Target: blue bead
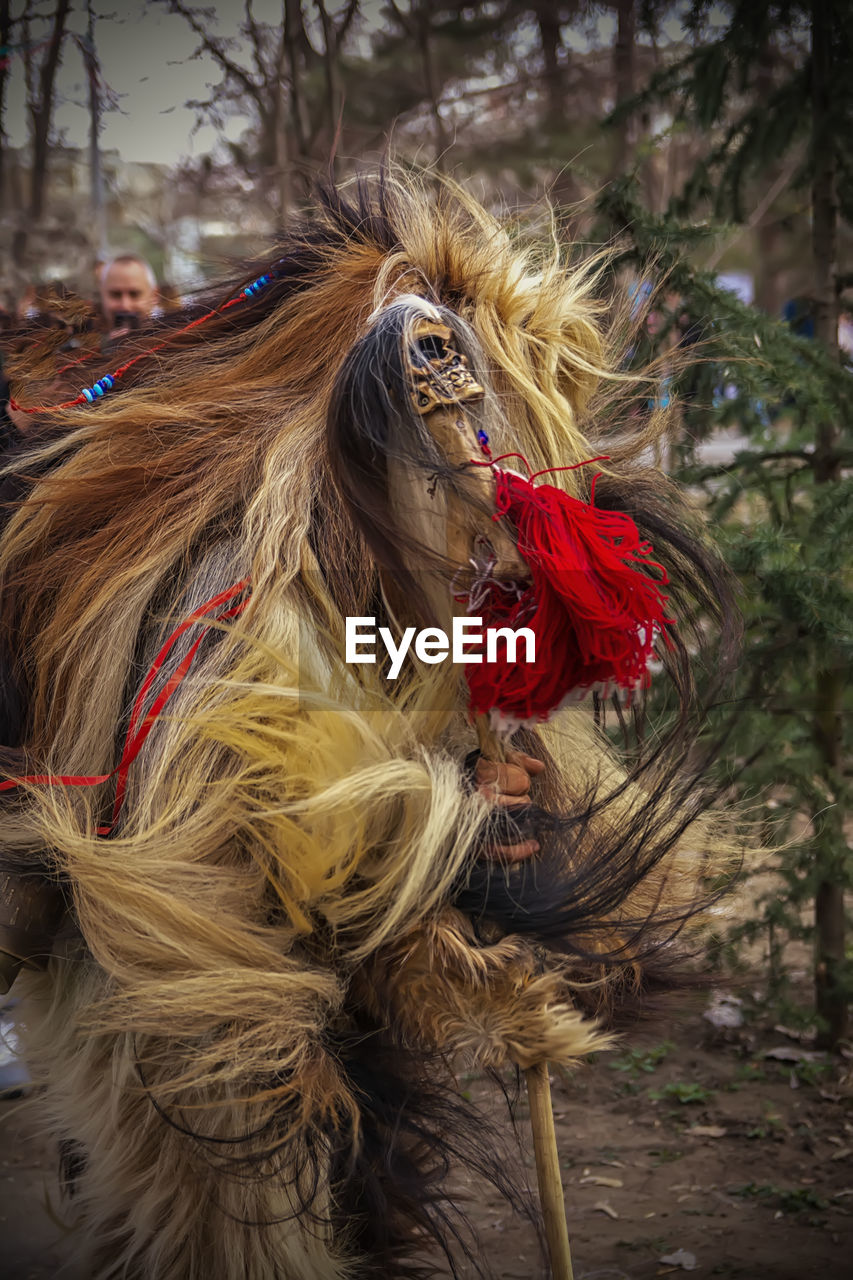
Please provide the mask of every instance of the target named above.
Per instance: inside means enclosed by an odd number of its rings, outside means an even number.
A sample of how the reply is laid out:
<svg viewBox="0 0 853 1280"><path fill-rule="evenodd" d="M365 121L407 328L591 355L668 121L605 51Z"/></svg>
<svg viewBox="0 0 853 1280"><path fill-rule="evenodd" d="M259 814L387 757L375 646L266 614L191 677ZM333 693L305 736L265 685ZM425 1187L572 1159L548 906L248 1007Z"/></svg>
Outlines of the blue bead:
<svg viewBox="0 0 853 1280"><path fill-rule="evenodd" d="M104 395L104 389L99 382L94 384L92 389L96 396L101 397Z"/></svg>
<svg viewBox="0 0 853 1280"><path fill-rule="evenodd" d="M264 274L256 279L243 289L243 296L248 298L256 296L270 281L274 277L269 274Z"/></svg>
<svg viewBox="0 0 853 1280"><path fill-rule="evenodd" d="M478 431L477 436L479 442L484 445L489 443L489 438L485 431L481 429Z"/></svg>
<svg viewBox="0 0 853 1280"><path fill-rule="evenodd" d="M90 403L94 400L94 396L92 390L88 388L83 388L81 393L88 402Z"/></svg>
<svg viewBox="0 0 853 1280"><path fill-rule="evenodd" d="M110 375L106 375L101 381L104 386L106 390L110 390L114 384L114 378Z"/></svg>

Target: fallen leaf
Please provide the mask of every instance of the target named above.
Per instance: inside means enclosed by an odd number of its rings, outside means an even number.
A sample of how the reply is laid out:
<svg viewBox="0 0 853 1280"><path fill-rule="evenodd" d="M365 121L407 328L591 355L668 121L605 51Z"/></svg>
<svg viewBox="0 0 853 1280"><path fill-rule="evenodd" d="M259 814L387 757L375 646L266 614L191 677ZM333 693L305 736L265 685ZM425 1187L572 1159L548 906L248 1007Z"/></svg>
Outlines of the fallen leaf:
<svg viewBox="0 0 853 1280"><path fill-rule="evenodd" d="M610 1188L620 1188L624 1185L620 1179L594 1175L584 1177L579 1180L579 1185L591 1185L602 1186Z"/></svg>
<svg viewBox="0 0 853 1280"><path fill-rule="evenodd" d="M695 1270L697 1263L696 1256L692 1253L683 1249L678 1249L674 1253L663 1256L659 1258L659 1262L663 1264L673 1265L687 1271Z"/></svg>
<svg viewBox="0 0 853 1280"><path fill-rule="evenodd" d="M822 1052L797 1048L792 1046L782 1045L766 1051L763 1056L767 1059L790 1062L813 1061L826 1061L826 1055Z"/></svg>
<svg viewBox="0 0 853 1280"><path fill-rule="evenodd" d="M834 1161L844 1159L853 1153L853 1148L847 1147L841 1147L832 1153L830 1159Z"/></svg>
<svg viewBox="0 0 853 1280"><path fill-rule="evenodd" d="M690 1127L687 1132L697 1137L720 1138L726 1135L728 1131L724 1127L718 1126L706 1126L696 1125Z"/></svg>
<svg viewBox="0 0 853 1280"><path fill-rule="evenodd" d="M604 1213L612 1219L618 1219L619 1215L615 1209L607 1202L603 1200L598 1200L593 1206L593 1211L600 1211Z"/></svg>
<svg viewBox="0 0 853 1280"><path fill-rule="evenodd" d="M778 1033L782 1034L788 1038L795 1041L813 1040L815 1033L815 1027L808 1027L804 1029L797 1029L789 1027L783 1024L776 1024L773 1029Z"/></svg>

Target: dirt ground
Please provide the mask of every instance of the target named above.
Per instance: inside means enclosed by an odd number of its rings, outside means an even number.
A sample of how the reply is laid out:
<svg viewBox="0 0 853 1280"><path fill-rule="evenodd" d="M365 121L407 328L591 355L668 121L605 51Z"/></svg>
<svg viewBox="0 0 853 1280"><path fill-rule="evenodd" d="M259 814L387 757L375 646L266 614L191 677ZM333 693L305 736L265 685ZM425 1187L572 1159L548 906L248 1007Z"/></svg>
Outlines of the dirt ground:
<svg viewBox="0 0 853 1280"><path fill-rule="evenodd" d="M705 1016L707 997L680 1006L665 1028L632 1033L619 1050L602 1056L567 1080L554 1076L552 1088L576 1280L637 1280L683 1273L754 1280L848 1280L853 1276L853 1064L846 1058L827 1060L790 1032L747 1019L741 1027L715 1027ZM0 1102L0 1280L88 1280L61 1267L69 1249L56 1177L56 1156L48 1136L37 1134L31 1100ZM457 1189L477 1227L483 1253L497 1280L543 1280L547 1275L533 1229L494 1195L457 1179ZM482 1078L467 1078L463 1087L497 1112L504 1102ZM526 1101L517 1104L520 1131L527 1134ZM530 1150L522 1157L535 1184Z"/></svg>

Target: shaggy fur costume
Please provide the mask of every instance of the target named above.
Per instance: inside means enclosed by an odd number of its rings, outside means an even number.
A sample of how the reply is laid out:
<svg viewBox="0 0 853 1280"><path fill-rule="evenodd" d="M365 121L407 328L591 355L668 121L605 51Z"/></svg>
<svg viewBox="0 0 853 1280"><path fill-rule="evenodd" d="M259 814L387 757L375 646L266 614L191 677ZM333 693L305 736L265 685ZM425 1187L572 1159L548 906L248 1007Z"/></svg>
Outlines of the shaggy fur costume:
<svg viewBox="0 0 853 1280"><path fill-rule="evenodd" d="M534 793L542 854L514 870L482 859L492 811L464 764L476 742L457 668L409 666L399 680L344 662L344 617L371 615L391 626L426 617L443 554L405 514L396 480L419 476L489 526L454 466L392 398L411 308L437 305L487 394L476 411L497 452L519 449L535 470L580 462L602 451L580 425L607 366L595 300L595 273L533 258L469 197L390 177L328 192L249 278L272 272L268 287L138 362L99 404L40 416L12 472L1 547L4 773L106 774L118 764L135 696L165 638L202 603L248 576L252 592L242 617L214 625L131 769L117 827L106 837L115 787L28 786L2 795L2 867L52 876L70 908L45 973L29 976L28 1058L43 1081L44 1118L66 1153L71 1209L89 1276L173 1280L333 1280L430 1274L429 1234L451 1245L458 1229L441 1185L450 1163L466 1160L503 1186L502 1153L452 1084L454 1067L574 1063L608 1041L607 1016L655 975L667 942L696 908L725 841L701 809L694 773L684 771L687 713L662 747L625 774L586 710L566 711L542 731L522 731L514 744L548 762ZM637 468L603 430L610 463L598 483L596 503L630 512L668 569L682 644L664 655L684 707L689 703L691 618L728 599L717 563L662 476ZM577 496L589 495L589 468L551 478ZM170 653L165 680L200 634L190 629Z"/></svg>

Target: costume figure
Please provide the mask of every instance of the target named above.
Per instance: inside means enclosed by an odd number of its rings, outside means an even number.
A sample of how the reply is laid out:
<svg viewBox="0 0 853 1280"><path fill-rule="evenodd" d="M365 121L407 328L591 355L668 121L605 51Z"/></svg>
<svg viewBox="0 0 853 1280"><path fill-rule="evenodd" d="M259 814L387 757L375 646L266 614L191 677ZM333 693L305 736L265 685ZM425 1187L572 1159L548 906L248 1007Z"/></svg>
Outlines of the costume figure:
<svg viewBox="0 0 853 1280"><path fill-rule="evenodd" d="M441 1188L448 1164L465 1160L505 1185L501 1153L453 1082L454 1068L573 1064L608 1041L609 1014L655 980L674 934L696 910L725 841L684 765L689 713L657 752L625 772L586 705L557 705L646 683L651 659L665 665L686 708L697 617L726 611L726 579L667 481L630 460L632 442L613 440L587 407L608 369L591 272L533 258L463 192L388 175L325 193L242 285L221 291L209 315L182 329L178 320L58 409L35 416L27 452L12 463L1 544L4 757L2 868L11 897L54 886L54 905L22 909L0 946L27 961L29 1062L44 1084L43 1111L64 1152L72 1217L90 1276L161 1280L331 1280L432 1274L429 1237L453 1241L453 1214ZM408 658L394 680L387 661L346 662L346 618L371 618L391 636L478 615L536 632L536 671ZM490 742L509 751L509 764L481 760ZM473 1247L463 1275L488 1266Z"/></svg>

